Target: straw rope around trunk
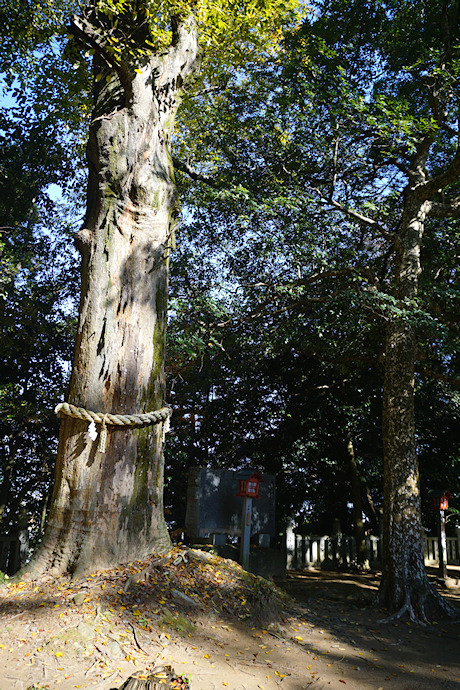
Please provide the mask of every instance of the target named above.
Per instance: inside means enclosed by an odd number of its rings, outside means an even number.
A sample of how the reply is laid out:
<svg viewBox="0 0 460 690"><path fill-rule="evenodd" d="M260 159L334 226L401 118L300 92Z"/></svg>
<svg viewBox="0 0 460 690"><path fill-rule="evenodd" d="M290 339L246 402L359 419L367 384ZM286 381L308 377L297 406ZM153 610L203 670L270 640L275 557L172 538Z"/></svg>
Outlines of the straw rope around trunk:
<svg viewBox="0 0 460 690"><path fill-rule="evenodd" d="M99 440L98 451L104 454L107 436L107 425L119 426L143 427L160 423L164 423L163 431L163 435L169 431L169 420L172 413L172 407L166 406L153 412L126 415L94 412L65 402L57 405L54 412L60 417L64 415L89 422L88 432L93 441L97 439L96 423L102 425Z"/></svg>

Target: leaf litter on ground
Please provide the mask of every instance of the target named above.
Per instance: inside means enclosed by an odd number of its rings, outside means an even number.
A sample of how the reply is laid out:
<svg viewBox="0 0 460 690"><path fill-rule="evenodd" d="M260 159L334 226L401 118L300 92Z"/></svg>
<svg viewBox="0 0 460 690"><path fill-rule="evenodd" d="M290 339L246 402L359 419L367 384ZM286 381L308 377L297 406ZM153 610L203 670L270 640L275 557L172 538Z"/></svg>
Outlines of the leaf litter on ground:
<svg viewBox="0 0 460 690"><path fill-rule="evenodd" d="M11 582L0 590L0 658L6 658L10 678L24 687L40 672L42 687L55 690L92 687L106 690L124 684L127 679L144 675L170 664L178 681L184 683L184 669L198 679L192 690L219 687L243 687L246 674L257 677L258 687L298 689L301 677L306 687L327 677L359 687L349 676L359 674L365 680L362 667L355 664L365 661L377 688L391 670L375 654L366 638L383 638L372 625L363 626L361 616L344 597L335 603L321 590L307 606L294 601L271 582L246 572L236 563L199 550L177 547L164 555L157 555L110 570L92 573L78 580L44 578L38 582ZM365 659L359 656L359 645L372 655ZM402 678L407 671L400 663L396 670ZM310 573L310 577L325 580L326 576ZM17 639L9 642L9 630ZM0 671L0 689L4 690ZM219 681L214 676L225 673Z"/></svg>

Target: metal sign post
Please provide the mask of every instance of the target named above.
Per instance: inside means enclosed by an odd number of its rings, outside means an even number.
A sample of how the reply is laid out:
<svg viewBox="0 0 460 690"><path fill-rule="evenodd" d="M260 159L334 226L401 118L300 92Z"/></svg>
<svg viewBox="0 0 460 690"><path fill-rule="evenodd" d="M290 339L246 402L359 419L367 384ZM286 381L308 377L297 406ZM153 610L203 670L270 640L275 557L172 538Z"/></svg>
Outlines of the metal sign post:
<svg viewBox="0 0 460 690"><path fill-rule="evenodd" d="M439 528L438 537L439 559L439 578L443 580L447 579L447 551L446 528L446 523L445 510L441 509L439 512Z"/></svg>
<svg viewBox="0 0 460 690"><path fill-rule="evenodd" d="M241 530L240 555L240 563L245 570L249 570L250 542L251 533L252 501L253 498L259 498L259 492L260 482L264 481L262 477L258 472L244 471L239 473L239 492L235 495L243 497L242 521Z"/></svg>
<svg viewBox="0 0 460 690"><path fill-rule="evenodd" d="M243 500L242 523L240 553L240 563L245 570L248 570L249 566L250 545L251 529L252 505L252 498L245 496Z"/></svg>
<svg viewBox="0 0 460 690"><path fill-rule="evenodd" d="M439 563L439 580L445 582L447 575L447 550L446 527L446 517L445 512L448 508L448 502L451 495L449 491L430 490L427 495L431 497L432 505L432 509L438 512L438 541Z"/></svg>

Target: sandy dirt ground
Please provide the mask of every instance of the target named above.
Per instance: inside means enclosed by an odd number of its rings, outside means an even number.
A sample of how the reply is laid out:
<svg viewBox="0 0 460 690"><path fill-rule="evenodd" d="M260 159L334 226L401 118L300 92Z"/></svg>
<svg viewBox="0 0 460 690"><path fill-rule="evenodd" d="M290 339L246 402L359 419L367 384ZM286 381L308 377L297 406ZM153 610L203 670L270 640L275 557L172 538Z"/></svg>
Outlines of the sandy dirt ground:
<svg viewBox="0 0 460 690"><path fill-rule="evenodd" d="M115 570L93 573L82 580L59 579L17 583L0 588L0 690L97 688L103 690L120 687L127 678L137 675L141 679L170 667L180 687L201 690L228 688L235 690L301 690L305 688L399 690L460 690L460 623L441 620L427 627L402 621L391 624L379 622L384 614L369 607L378 586L378 575L323 572L316 570L290 573L287 579L277 584L291 596L282 595L274 585L250 575L233 562L197 552L174 549L166 559L153 558ZM460 569L450 569L453 587L443 593L460 610Z"/></svg>

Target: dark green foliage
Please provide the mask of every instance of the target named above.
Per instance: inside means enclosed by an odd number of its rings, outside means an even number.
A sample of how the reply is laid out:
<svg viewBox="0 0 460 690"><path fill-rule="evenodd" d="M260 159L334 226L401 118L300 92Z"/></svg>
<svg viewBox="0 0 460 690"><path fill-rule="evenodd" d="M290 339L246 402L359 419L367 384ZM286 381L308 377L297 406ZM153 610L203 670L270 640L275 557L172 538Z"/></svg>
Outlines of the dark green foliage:
<svg viewBox="0 0 460 690"><path fill-rule="evenodd" d="M192 208L179 259L173 255L173 296L178 296L170 336L184 359L174 355L175 389L182 415L171 451L187 464L220 464L229 468L249 463L277 473L280 514L288 516L313 505L314 524L325 530L335 514L347 517L348 488L344 458L346 433L352 433L360 471L378 505L381 500L381 403L384 329L388 318L401 317L417 326L419 345L417 389L418 437L423 490L442 476L455 481L459 451L458 418L458 219L427 218L422 256L423 271L417 300L398 299L394 273L396 262L395 242L405 205L405 188L415 152L424 140L430 147L427 178L446 168L455 152L458 125L455 94L458 73L456 9L453 4L407 3L399 4L323 2L299 30L286 37L285 49L278 58L241 75L215 93L198 96L188 103L187 120L200 123L200 135L182 156L195 157L194 167L212 186L183 180L183 199ZM452 178L442 200L456 197L457 181ZM424 460L434 446L441 447L436 464ZM442 104L446 115L436 114L436 103ZM198 266L184 269L198 255Z"/></svg>
<svg viewBox="0 0 460 690"><path fill-rule="evenodd" d="M56 197L65 187L77 201L79 195L70 191L79 181L80 145L78 141L80 124L77 118L76 93L82 86L68 61L59 62L63 45L59 38L52 39L57 29L50 8L36 9L25 3L1 3L0 14L2 20L1 75L5 93L0 113L0 347L2 354L0 371L0 532L7 532L25 517L33 522L33 536L38 536L52 487L58 425L53 409L62 396L66 383L78 283L77 266L71 240L72 224L69 219L75 212L75 203L67 205L53 201L48 190L52 184Z"/></svg>
<svg viewBox="0 0 460 690"><path fill-rule="evenodd" d="M2 531L7 531L16 524L20 513L34 516L34 534L39 527L43 508L52 487L54 460L57 444L58 423L53 409L61 398L67 376L67 364L70 356L74 305L73 292L77 284L67 261L62 261L62 241L59 247L37 227L27 233L22 233L20 228L8 242L11 249L21 263L11 265L13 274L4 286L0 316L0 346L2 353L0 372L0 458L1 462L0 511L0 524ZM62 226L58 229L67 234L66 229Z"/></svg>

